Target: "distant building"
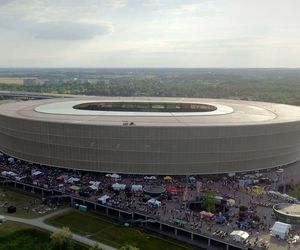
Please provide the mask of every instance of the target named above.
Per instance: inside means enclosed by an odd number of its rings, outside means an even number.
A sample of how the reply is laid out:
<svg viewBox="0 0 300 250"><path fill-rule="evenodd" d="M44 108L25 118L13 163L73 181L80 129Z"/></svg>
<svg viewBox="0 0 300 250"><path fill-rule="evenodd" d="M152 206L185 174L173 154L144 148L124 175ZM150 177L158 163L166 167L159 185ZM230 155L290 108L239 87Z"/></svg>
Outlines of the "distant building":
<svg viewBox="0 0 300 250"><path fill-rule="evenodd" d="M46 79L37 79L36 84L38 85L42 85L47 83L48 82L50 81Z"/></svg>
<svg viewBox="0 0 300 250"><path fill-rule="evenodd" d="M87 82L91 84L95 84L99 82L99 80L97 79L88 79Z"/></svg>
<svg viewBox="0 0 300 250"><path fill-rule="evenodd" d="M23 81L23 85L37 85L37 78L24 78Z"/></svg>

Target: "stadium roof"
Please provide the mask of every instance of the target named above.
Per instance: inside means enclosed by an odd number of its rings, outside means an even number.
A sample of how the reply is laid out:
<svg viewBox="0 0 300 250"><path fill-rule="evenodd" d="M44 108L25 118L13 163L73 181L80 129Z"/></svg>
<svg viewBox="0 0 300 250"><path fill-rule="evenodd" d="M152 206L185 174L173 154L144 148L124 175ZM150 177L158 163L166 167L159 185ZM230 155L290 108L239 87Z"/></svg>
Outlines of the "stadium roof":
<svg viewBox="0 0 300 250"><path fill-rule="evenodd" d="M0 113L3 115L35 120L64 123L106 125L124 125L124 120L137 126L215 126L250 125L265 124L300 121L300 107L288 105L270 103L247 101L216 99L184 98L145 97L98 97L84 98L55 99L11 103L0 105ZM216 110L204 112L143 112L109 111L81 110L72 108L76 105L91 102L130 102L147 103L151 102L168 103L194 103L216 106Z"/></svg>

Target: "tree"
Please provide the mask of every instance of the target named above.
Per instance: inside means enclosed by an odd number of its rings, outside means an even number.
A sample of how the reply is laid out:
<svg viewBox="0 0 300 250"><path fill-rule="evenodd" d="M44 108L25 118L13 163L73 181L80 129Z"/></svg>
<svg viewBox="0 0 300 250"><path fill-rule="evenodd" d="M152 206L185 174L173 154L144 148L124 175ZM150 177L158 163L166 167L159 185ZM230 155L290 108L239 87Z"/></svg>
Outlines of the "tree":
<svg viewBox="0 0 300 250"><path fill-rule="evenodd" d="M51 239L51 249L54 250L72 250L74 249L74 245L72 239L72 235L70 229L67 227L63 227L62 230L57 231L52 233L50 237Z"/></svg>
<svg viewBox="0 0 300 250"><path fill-rule="evenodd" d="M140 249L134 246L130 245L127 244L127 245L121 247L119 250L138 250Z"/></svg>
<svg viewBox="0 0 300 250"><path fill-rule="evenodd" d="M96 243L95 245L90 247L89 250L101 250L103 249L99 246L100 245Z"/></svg>
<svg viewBox="0 0 300 250"><path fill-rule="evenodd" d="M298 199L300 198L300 183L291 183L290 185L290 189L291 189L289 193L290 195Z"/></svg>
<svg viewBox="0 0 300 250"><path fill-rule="evenodd" d="M205 193L202 206L204 210L211 212L211 213L215 213L216 209L215 202L215 193L211 191L207 191L209 190L205 191Z"/></svg>

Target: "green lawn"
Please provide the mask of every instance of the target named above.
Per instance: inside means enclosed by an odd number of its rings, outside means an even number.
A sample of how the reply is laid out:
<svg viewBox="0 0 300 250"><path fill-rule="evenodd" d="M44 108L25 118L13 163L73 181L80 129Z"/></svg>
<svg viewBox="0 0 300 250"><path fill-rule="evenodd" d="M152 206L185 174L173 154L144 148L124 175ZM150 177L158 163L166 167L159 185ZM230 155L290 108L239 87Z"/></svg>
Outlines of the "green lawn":
<svg viewBox="0 0 300 250"><path fill-rule="evenodd" d="M46 232L21 223L7 221L0 225L0 250L45 250L49 249L50 238L50 234ZM75 244L74 250L87 250L87 247L77 244Z"/></svg>
<svg viewBox="0 0 300 250"><path fill-rule="evenodd" d="M0 237L4 237L19 230L25 230L23 229L33 228L29 225L28 225L20 223L9 221L7 221L1 224L0 222Z"/></svg>
<svg viewBox="0 0 300 250"><path fill-rule="evenodd" d="M128 228L111 220L104 218L74 211L69 213L57 216L46 221L48 223L57 227L68 226L72 232L90 237L92 239L117 248L127 244L130 244L137 247L141 250L189 250L200 249L170 238L157 236L141 230L133 228Z"/></svg>
<svg viewBox="0 0 300 250"><path fill-rule="evenodd" d="M7 207L10 206L14 206L17 208L17 212L11 215L26 218L33 218L41 216L46 214L41 214L37 212L32 211L33 208L42 208L42 203L41 199L36 197L34 193L26 193L10 188L2 188L1 186L0 191L0 214L4 215L7 214ZM4 204L7 203L7 205Z"/></svg>

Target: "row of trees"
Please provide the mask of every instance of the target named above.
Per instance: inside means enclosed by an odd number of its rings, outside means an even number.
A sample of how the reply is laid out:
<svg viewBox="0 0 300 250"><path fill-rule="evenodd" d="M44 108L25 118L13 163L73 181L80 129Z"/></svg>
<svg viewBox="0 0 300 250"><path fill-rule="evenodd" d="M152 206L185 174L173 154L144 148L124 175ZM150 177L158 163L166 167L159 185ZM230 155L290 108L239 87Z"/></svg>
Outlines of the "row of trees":
<svg viewBox="0 0 300 250"><path fill-rule="evenodd" d="M198 80L184 76L187 78L181 77L166 77L162 79L158 78L145 77L141 78L133 77L124 77L111 79L109 83L104 82L94 83L85 82L83 83L72 82L57 84L47 84L39 86L30 86L16 85L0 84L0 90L37 92L68 94L76 94L106 96L154 96L187 97L225 98L233 98L250 100L265 101L300 105L300 79L289 78L279 79L275 78L269 79L258 79L226 78L222 81L217 81L212 79L204 80Z"/></svg>

